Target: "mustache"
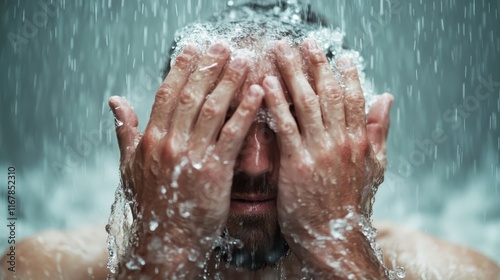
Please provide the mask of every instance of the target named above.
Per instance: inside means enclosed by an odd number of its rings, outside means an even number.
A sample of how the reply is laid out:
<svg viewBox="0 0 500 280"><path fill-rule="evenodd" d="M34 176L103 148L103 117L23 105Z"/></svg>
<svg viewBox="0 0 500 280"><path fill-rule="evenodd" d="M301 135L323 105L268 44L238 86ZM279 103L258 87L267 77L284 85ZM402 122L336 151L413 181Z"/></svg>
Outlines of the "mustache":
<svg viewBox="0 0 500 280"><path fill-rule="evenodd" d="M278 188L277 183L272 180L270 174L266 173L256 176L250 176L247 174L242 172L234 175L232 184L231 193L244 194L267 194L277 195Z"/></svg>

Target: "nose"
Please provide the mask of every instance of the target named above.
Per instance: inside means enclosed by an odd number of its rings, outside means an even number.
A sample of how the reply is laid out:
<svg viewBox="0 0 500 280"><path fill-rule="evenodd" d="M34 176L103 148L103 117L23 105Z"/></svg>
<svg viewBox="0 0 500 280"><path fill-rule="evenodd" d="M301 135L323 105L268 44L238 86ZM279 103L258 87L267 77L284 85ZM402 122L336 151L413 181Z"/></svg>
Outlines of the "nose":
<svg viewBox="0 0 500 280"><path fill-rule="evenodd" d="M258 176L273 171L275 160L277 158L278 148L276 144L275 135L273 131L268 128L266 124L262 123L254 123L249 130L242 147L236 163L236 172L243 172L250 176Z"/></svg>

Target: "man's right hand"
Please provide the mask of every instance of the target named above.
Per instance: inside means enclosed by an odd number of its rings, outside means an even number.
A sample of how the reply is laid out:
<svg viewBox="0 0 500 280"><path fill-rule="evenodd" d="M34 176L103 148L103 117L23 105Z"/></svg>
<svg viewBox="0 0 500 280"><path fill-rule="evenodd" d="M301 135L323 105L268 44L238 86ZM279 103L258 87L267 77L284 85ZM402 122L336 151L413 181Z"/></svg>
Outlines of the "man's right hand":
<svg viewBox="0 0 500 280"><path fill-rule="evenodd" d="M124 271L126 266L120 266L121 275L159 270L160 275L171 277L174 269L181 273L190 271L189 267L196 267L203 261L226 222L229 211L233 168L241 146L263 98L264 90L256 85L250 87L232 117L225 123L226 113L236 92L240 91L249 67L247 58L236 58L222 71L230 55L228 47L220 42L211 46L204 56L194 45L188 45L177 58L170 72L157 92L150 119L143 136L139 133L137 116L125 99L115 96L108 101L117 121L116 131L121 154L120 167L124 191L137 203L133 213L138 224L138 243L132 250L131 258L140 256L146 263L140 271ZM164 265L176 265L169 268Z"/></svg>

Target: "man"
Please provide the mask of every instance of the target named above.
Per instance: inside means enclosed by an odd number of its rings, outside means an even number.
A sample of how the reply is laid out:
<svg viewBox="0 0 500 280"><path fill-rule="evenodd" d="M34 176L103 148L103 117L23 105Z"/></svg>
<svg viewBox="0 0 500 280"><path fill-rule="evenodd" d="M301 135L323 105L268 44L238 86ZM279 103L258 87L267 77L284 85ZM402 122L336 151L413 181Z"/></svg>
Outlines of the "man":
<svg viewBox="0 0 500 280"><path fill-rule="evenodd" d="M138 131L137 117L126 99L110 97L109 104L117 120L117 136L120 149L122 182L108 227L112 275L119 279L297 279L387 279L403 275L397 266L404 266L409 279L499 279L499 267L481 254L402 228L381 224L377 241L383 252L383 261L369 221L374 194L383 177L390 108L393 97L388 94L381 95L365 115L365 100L356 65L333 41L325 51L324 44L329 38L304 38L308 30L320 29L321 20L308 10L300 11L300 6L283 4L277 7L246 5L222 13L213 24L192 26L178 36L173 65L157 93L148 125L143 134ZM107 275L105 233L92 228L68 233L49 232L27 240L18 246L19 261L16 276L20 279L102 279ZM315 39L323 40L320 48ZM334 62L333 71L328 58Z"/></svg>

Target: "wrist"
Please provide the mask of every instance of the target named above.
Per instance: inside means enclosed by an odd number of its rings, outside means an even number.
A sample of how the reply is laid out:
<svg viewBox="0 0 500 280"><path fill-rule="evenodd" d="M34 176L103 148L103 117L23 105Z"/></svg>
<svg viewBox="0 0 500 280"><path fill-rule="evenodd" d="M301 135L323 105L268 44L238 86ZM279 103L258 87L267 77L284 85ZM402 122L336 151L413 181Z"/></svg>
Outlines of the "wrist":
<svg viewBox="0 0 500 280"><path fill-rule="evenodd" d="M351 213L344 218L331 220L328 225L312 229L310 228L303 229L302 234L290 234L293 238L293 242L289 242L289 246L302 263L305 271L315 279L388 279L389 272L383 263L381 253L374 242L375 233L369 224L365 223L366 219L355 214Z"/></svg>
<svg viewBox="0 0 500 280"><path fill-rule="evenodd" d="M145 275L155 275L163 279L197 279L202 272L206 257L210 251L210 247L206 248L202 248L189 245L183 246L162 234L157 233L153 234L140 234L135 244L128 255L119 263L118 270L118 274L120 278L131 279L137 279L138 276Z"/></svg>
<svg viewBox="0 0 500 280"><path fill-rule="evenodd" d="M203 269L207 256L211 251L213 238L205 238L201 239L191 238L186 238L186 236L196 236L193 234L189 233L187 229L183 231L173 224L165 221L161 223L152 224L152 220L156 222L157 218L143 213L136 215L134 220L129 223L122 224L121 234L115 231L115 236L121 236L120 248L116 248L115 253L117 253L118 261L116 268L117 279L137 279L145 275L154 275L162 279L198 279Z"/></svg>

